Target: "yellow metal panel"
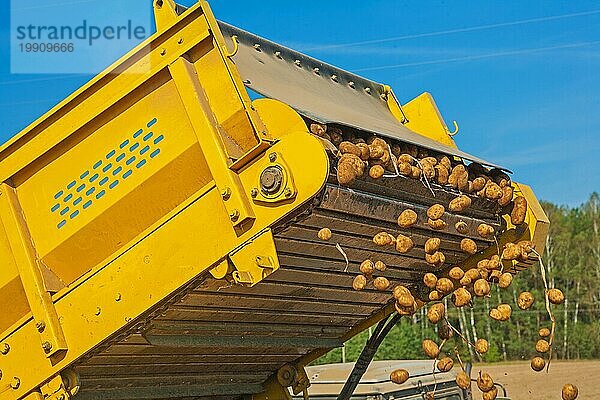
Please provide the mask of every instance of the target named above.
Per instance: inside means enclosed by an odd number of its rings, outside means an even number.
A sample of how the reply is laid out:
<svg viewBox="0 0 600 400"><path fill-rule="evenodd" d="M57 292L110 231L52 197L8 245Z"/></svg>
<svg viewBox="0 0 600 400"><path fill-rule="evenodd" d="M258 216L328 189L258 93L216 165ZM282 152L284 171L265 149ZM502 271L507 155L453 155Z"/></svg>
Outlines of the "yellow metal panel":
<svg viewBox="0 0 600 400"><path fill-rule="evenodd" d="M433 98L430 93L426 92L402 106L407 117L405 126L421 135L429 137L439 142L457 149L456 143L448 133L448 129L438 108Z"/></svg>
<svg viewBox="0 0 600 400"><path fill-rule="evenodd" d="M239 237L229 223L229 218L222 204L221 196L212 183L207 185L183 204L129 242L123 244L125 252L112 256L101 263L105 267L98 269L56 300L55 304L69 347L65 357L51 364L46 362L42 349L30 343L37 334L33 322L29 322L5 338L12 350L6 355L0 357L0 368L6 376L19 377L21 383L18 388L0 393L0 399L18 399L61 370L124 327L133 325L135 319L160 302L167 296L193 279L260 232L314 197L324 185L328 172L328 160L322 145L315 137L305 133L285 135L272 149L283 155L298 188L298 197L275 205L254 204L256 220L250 229ZM240 174L244 189L248 193L254 186L262 170L259 162L248 166Z"/></svg>

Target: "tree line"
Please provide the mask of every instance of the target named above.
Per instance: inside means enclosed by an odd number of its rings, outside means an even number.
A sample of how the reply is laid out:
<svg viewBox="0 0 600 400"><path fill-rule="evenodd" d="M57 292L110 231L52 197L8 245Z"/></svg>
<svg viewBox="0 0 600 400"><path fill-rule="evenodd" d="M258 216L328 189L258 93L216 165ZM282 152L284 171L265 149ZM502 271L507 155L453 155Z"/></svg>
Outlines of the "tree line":
<svg viewBox="0 0 600 400"><path fill-rule="evenodd" d="M566 297L564 304L552 307L557 324L553 348L553 358L564 359L583 359L600 358L600 195L594 192L585 203L577 207L558 206L544 201L542 205L550 220L550 229L543 255L543 261L548 271L549 286L561 289ZM479 338L488 339L491 348L486 355L479 356L456 335L443 349L447 351L460 350L461 358L471 361L493 362L515 360L527 360L536 355L535 344L539 338L538 329L544 327L550 328L551 323L543 301L544 287L538 263L516 275L510 288L500 289L494 284L489 297L475 302L473 308L464 307L460 309L449 307L449 320L472 344ZM427 320L425 307L410 318L404 318L392 329L375 356L375 360L396 359L425 359L421 347L422 340L427 338L436 339L436 327ZM315 362L319 364L356 360L369 335L369 331L365 331L348 341L343 348L334 349ZM510 303L514 311L509 322L498 322L488 317L489 310L499 303ZM521 291L531 291L537 300L529 310L520 310L516 305L516 299Z"/></svg>

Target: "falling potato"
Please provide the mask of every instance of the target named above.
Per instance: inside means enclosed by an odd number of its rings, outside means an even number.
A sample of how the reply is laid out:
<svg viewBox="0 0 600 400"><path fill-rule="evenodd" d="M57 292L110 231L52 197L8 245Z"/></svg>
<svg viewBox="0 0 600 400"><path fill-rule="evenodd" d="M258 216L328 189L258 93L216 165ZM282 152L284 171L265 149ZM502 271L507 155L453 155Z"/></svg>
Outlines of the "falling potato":
<svg viewBox="0 0 600 400"><path fill-rule="evenodd" d="M502 313L496 308L492 308L489 313L490 317L493 319L497 321L502 321L503 319Z"/></svg>
<svg viewBox="0 0 600 400"><path fill-rule="evenodd" d="M487 296L490 292L490 286L488 282L484 279L480 279L476 280L473 286L473 292L474 292L476 296L481 297Z"/></svg>
<svg viewBox="0 0 600 400"><path fill-rule="evenodd" d="M533 357L530 364L532 369L537 372L538 372L544 369L545 365L546 364L544 359L542 357L536 356L537 357Z"/></svg>
<svg viewBox="0 0 600 400"><path fill-rule="evenodd" d="M565 384L562 389L562 399L565 400L575 400L578 396L578 387L572 384Z"/></svg>
<svg viewBox="0 0 600 400"><path fill-rule="evenodd" d="M484 354L488 352L489 349L489 345L488 341L482 338L479 338L475 343L474 345L476 352L480 354Z"/></svg>
<svg viewBox="0 0 600 400"><path fill-rule="evenodd" d="M453 362L452 358L448 357L443 357L438 361L437 366L438 370L441 372L447 372L451 370L453 366Z"/></svg>
<svg viewBox="0 0 600 400"><path fill-rule="evenodd" d="M432 340L428 339L424 339L422 343L422 347L424 352L429 358L433 359L437 358L440 352L438 345Z"/></svg>
<svg viewBox="0 0 600 400"><path fill-rule="evenodd" d="M414 297L408 288L401 285L397 285L393 290L393 296L398 304L404 307L410 307L414 306L415 301Z"/></svg>
<svg viewBox="0 0 600 400"><path fill-rule="evenodd" d="M518 196L513 201L513 208L511 212L511 223L516 226L523 224L525 220L527 212L527 201L524 197Z"/></svg>
<svg viewBox="0 0 600 400"><path fill-rule="evenodd" d="M455 290L452 295L452 300L455 306L457 307L461 307L465 306L469 304L472 298L470 292L464 288L462 287Z"/></svg>
<svg viewBox="0 0 600 400"><path fill-rule="evenodd" d="M436 286L436 290L444 294L448 294L452 292L454 289L454 285L450 279L446 278L441 278L437 280Z"/></svg>
<svg viewBox="0 0 600 400"><path fill-rule="evenodd" d="M332 233L330 229L325 227L325 228L320 229L317 236L318 236L319 239L327 241L331 239L332 235Z"/></svg>
<svg viewBox="0 0 600 400"><path fill-rule="evenodd" d="M525 310L529 309L533 304L534 302L534 298L531 292L526 291L520 293L517 299L517 304L520 309Z"/></svg>
<svg viewBox="0 0 600 400"><path fill-rule="evenodd" d="M438 322L444 318L445 312L445 307L443 303L438 303L431 305L427 311L427 317L429 321L433 324L437 324Z"/></svg>
<svg viewBox="0 0 600 400"><path fill-rule="evenodd" d="M507 243L504 248L502 253L502 257L501 258L505 260L516 260L520 257L521 253L521 251L520 247L513 243Z"/></svg>
<svg viewBox="0 0 600 400"><path fill-rule="evenodd" d="M456 266L452 268L451 268L448 274L452 279L459 280L465 275L465 273L463 269L457 266Z"/></svg>
<svg viewBox="0 0 600 400"><path fill-rule="evenodd" d="M538 333L540 337L546 337L550 336L551 332L550 329L546 328L540 328Z"/></svg>
<svg viewBox="0 0 600 400"><path fill-rule="evenodd" d="M408 380L409 378L409 373L407 370L403 369L395 369L390 375L390 380L395 383L398 384L402 384Z"/></svg>
<svg viewBox="0 0 600 400"><path fill-rule="evenodd" d="M549 290L547 294L548 298L551 303L556 305L564 303L565 297L563 293L560 289L558 289L554 288Z"/></svg>
<svg viewBox="0 0 600 400"><path fill-rule="evenodd" d="M482 374L481 370L477 379L477 385L479 389L483 392L486 392L492 390L494 386L494 382L492 378L488 373L484 372Z"/></svg>
<svg viewBox="0 0 600 400"><path fill-rule="evenodd" d="M444 322L439 324L438 329L438 337L443 340L447 340L453 337L454 333L452 329L448 323Z"/></svg>
<svg viewBox="0 0 600 400"><path fill-rule="evenodd" d="M496 399L498 394L498 390L496 386L493 386L491 390L482 393L482 400L494 400Z"/></svg>
<svg viewBox="0 0 600 400"><path fill-rule="evenodd" d="M366 287L367 283L367 278L363 275L358 275L354 278L353 283L353 289L359 291L363 290Z"/></svg>
<svg viewBox="0 0 600 400"><path fill-rule="evenodd" d="M501 320L503 321L507 321L510 317L512 313L512 309L510 305L506 304L501 304L497 306L497 310L499 311L502 318Z"/></svg>
<svg viewBox="0 0 600 400"><path fill-rule="evenodd" d="M466 390L470 388L471 386L471 378L463 371L462 371L457 374L456 379L455 379L458 386L462 389Z"/></svg>
<svg viewBox="0 0 600 400"><path fill-rule="evenodd" d="M535 348L537 352L541 353L545 353L549 351L550 347L549 343L545 340L543 339L537 340Z"/></svg>
<svg viewBox="0 0 600 400"><path fill-rule="evenodd" d="M505 288L509 287L512 282L513 278L513 276L511 273L505 272L507 273L503 273L499 278L498 282L498 286L501 288Z"/></svg>
<svg viewBox="0 0 600 400"><path fill-rule="evenodd" d="M403 228L408 228L412 226L417 222L418 218L416 212L410 209L407 209L402 212L398 218L398 225Z"/></svg>

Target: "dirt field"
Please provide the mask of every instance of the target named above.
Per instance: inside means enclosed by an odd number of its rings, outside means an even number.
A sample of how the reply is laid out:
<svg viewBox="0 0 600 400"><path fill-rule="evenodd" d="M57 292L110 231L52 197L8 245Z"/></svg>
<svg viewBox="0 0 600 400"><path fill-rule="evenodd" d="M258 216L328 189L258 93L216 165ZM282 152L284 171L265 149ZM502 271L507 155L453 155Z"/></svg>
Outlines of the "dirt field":
<svg viewBox="0 0 600 400"><path fill-rule="evenodd" d="M579 387L579 395L578 400L593 400L600 399L600 360L594 361L552 361L549 373L543 372L536 373L530 369L529 362L517 362L493 364L494 365L477 364L473 366L473 377L480 370L489 372L493 379L506 387L509 397L513 400L560 400L562 386L566 383L571 383ZM481 399L480 393L475 384L474 399Z"/></svg>

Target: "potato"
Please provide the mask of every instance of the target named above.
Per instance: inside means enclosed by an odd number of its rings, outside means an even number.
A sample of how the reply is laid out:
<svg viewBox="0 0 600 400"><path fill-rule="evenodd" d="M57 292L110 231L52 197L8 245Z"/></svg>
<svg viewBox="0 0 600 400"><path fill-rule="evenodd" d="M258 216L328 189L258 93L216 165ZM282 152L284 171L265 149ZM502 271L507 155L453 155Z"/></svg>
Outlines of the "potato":
<svg viewBox="0 0 600 400"><path fill-rule="evenodd" d="M481 297L487 296L490 292L490 286L488 282L484 279L479 279L474 282L473 290L476 296Z"/></svg>
<svg viewBox="0 0 600 400"><path fill-rule="evenodd" d="M366 287L367 283L367 278L363 275L358 275L354 278L353 282L353 286L354 290L360 291L364 289Z"/></svg>
<svg viewBox="0 0 600 400"><path fill-rule="evenodd" d="M504 249L502 253L502 259L507 260L515 260L520 257L521 251L520 247L512 243L507 243L504 248Z"/></svg>
<svg viewBox="0 0 600 400"><path fill-rule="evenodd" d="M533 304L534 302L534 298L531 292L526 291L520 293L517 299L517 304L520 309L525 310L529 309Z"/></svg>
<svg viewBox="0 0 600 400"><path fill-rule="evenodd" d="M391 235L386 232L380 232L373 237L373 241L376 245L381 246L386 246L391 245L394 243L394 239L392 235Z"/></svg>
<svg viewBox="0 0 600 400"><path fill-rule="evenodd" d="M432 340L428 339L424 339L422 343L422 348L424 352L429 358L433 359L437 358L440 352L438 345Z"/></svg>
<svg viewBox="0 0 600 400"><path fill-rule="evenodd" d="M392 173L396 174L396 170L397 160L396 156L392 155L391 154L390 159L384 166L385 170L391 173Z"/></svg>
<svg viewBox="0 0 600 400"><path fill-rule="evenodd" d="M382 177L383 176L385 172L384 168L380 165L373 165L369 170L369 176L374 179L378 179Z"/></svg>
<svg viewBox="0 0 600 400"><path fill-rule="evenodd" d="M403 162L412 166L412 164L413 166L415 161L414 159L411 155L407 154L401 154L398 158L398 162Z"/></svg>
<svg viewBox="0 0 600 400"><path fill-rule="evenodd" d="M443 205L439 204L436 204L432 206L427 210L427 215L429 219L435 220L439 219L444 215L445 209Z"/></svg>
<svg viewBox="0 0 600 400"><path fill-rule="evenodd" d="M388 144L387 141L379 137L373 136L369 138L367 142L370 145L379 146L386 149L388 148Z"/></svg>
<svg viewBox="0 0 600 400"><path fill-rule="evenodd" d="M314 135L322 136L325 134L327 130L327 126L322 124L315 123L311 123L309 128L310 128L311 133L316 134Z"/></svg>
<svg viewBox="0 0 600 400"><path fill-rule="evenodd" d="M489 280L487 281L494 283L498 283L499 279L502 274L500 270L491 270L489 275L487 279Z"/></svg>
<svg viewBox="0 0 600 400"><path fill-rule="evenodd" d="M450 201L448 209L453 212L462 212L466 210L467 208L471 206L472 202L470 197L465 195L461 195L457 197Z"/></svg>
<svg viewBox="0 0 600 400"><path fill-rule="evenodd" d="M368 146L370 153L370 159L380 159L384 156L386 148L386 147L379 145L370 144Z"/></svg>
<svg viewBox="0 0 600 400"><path fill-rule="evenodd" d="M340 143L339 148L340 153L345 154L353 154L357 156L358 157L360 157L362 153L360 148L356 145L352 143L347 141L344 141Z"/></svg>
<svg viewBox="0 0 600 400"><path fill-rule="evenodd" d="M433 265L437 267L439 267L443 265L445 261L445 257L443 253L436 251L435 253L431 254L425 254L425 259L427 263Z"/></svg>
<svg viewBox="0 0 600 400"><path fill-rule="evenodd" d="M368 146L364 143L358 143L354 146L359 150L360 154L356 154L364 161L368 161L370 157L370 151Z"/></svg>
<svg viewBox="0 0 600 400"><path fill-rule="evenodd" d="M472 183L473 185L472 189L474 192L478 192L482 190L485 186L486 182L485 178L481 177L476 177L478 178L473 179Z"/></svg>
<svg viewBox="0 0 600 400"><path fill-rule="evenodd" d="M437 183L441 185L446 185L448 182L449 172L447 168L443 165L436 165L435 168L435 174Z"/></svg>
<svg viewBox="0 0 600 400"><path fill-rule="evenodd" d="M468 225L463 221L459 221L455 224L455 228L458 233L465 235L469 233Z"/></svg>
<svg viewBox="0 0 600 400"><path fill-rule="evenodd" d="M499 185L496 184L496 183L489 181L485 187L485 197L488 199L493 200L497 200L501 198L503 194L502 190Z"/></svg>
<svg viewBox="0 0 600 400"><path fill-rule="evenodd" d="M443 357L438 361L437 366L437 367L440 372L447 372L451 370L453 366L453 360L449 357Z"/></svg>
<svg viewBox="0 0 600 400"><path fill-rule="evenodd" d="M338 166L343 163L350 163L353 167L357 176L359 177L363 175L367 164L356 155L350 153L346 153L341 156L338 162Z"/></svg>
<svg viewBox="0 0 600 400"><path fill-rule="evenodd" d="M438 162L436 158L434 157L429 157L431 156L423 158L419 161L422 163L426 163L432 166L438 165L437 164Z"/></svg>
<svg viewBox="0 0 600 400"><path fill-rule="evenodd" d="M399 161L397 165L398 166L398 170L401 175L407 176L411 176L413 172L413 167L409 164L405 162L401 161Z"/></svg>
<svg viewBox="0 0 600 400"><path fill-rule="evenodd" d="M350 163L339 163L337 169L337 177L339 184L344 185L349 185L354 182L357 176L354 166Z"/></svg>
<svg viewBox="0 0 600 400"><path fill-rule="evenodd" d="M438 238L430 238L425 242L424 249L427 254L432 254L439 250L441 244L441 240Z"/></svg>
<svg viewBox="0 0 600 400"><path fill-rule="evenodd" d="M438 303L431 305L427 311L427 317L429 321L433 324L437 324L438 322L444 318L445 312L445 307L443 303Z"/></svg>
<svg viewBox="0 0 600 400"><path fill-rule="evenodd" d="M484 223L482 223L477 227L477 231L478 235L484 238L490 238L494 236L495 230L492 226Z"/></svg>
<svg viewBox="0 0 600 400"><path fill-rule="evenodd" d="M509 273L504 273L499 277L498 286L501 288L505 288L509 287L512 282L513 278L513 275Z"/></svg>
<svg viewBox="0 0 600 400"><path fill-rule="evenodd" d="M376 271L377 270L381 272L383 272L385 271L387 267L386 264L381 261L377 261L374 263L374 267Z"/></svg>
<svg viewBox="0 0 600 400"><path fill-rule="evenodd" d="M320 229L317 235L319 239L327 241L331 239L332 235L332 233L330 229L325 227L325 228Z"/></svg>
<svg viewBox="0 0 600 400"><path fill-rule="evenodd" d="M505 321L509 319L512 313L512 309L510 305L506 304L501 304L497 306L497 308L500 313L502 317L502 321Z"/></svg>
<svg viewBox="0 0 600 400"><path fill-rule="evenodd" d="M432 229L437 230L444 230L447 226L446 222L441 219L438 219L434 220L430 218L428 218L428 224Z"/></svg>
<svg viewBox="0 0 600 400"><path fill-rule="evenodd" d="M502 313L496 308L492 308L489 313L490 317L493 319L497 321L502 321L503 319Z"/></svg>
<svg viewBox="0 0 600 400"><path fill-rule="evenodd" d="M548 298L551 303L556 305L564 303L565 297L563 293L560 289L554 288L549 290L547 294Z"/></svg>
<svg viewBox="0 0 600 400"><path fill-rule="evenodd" d="M401 253L406 253L413 249L414 245L414 243L410 237L401 234L400 233L396 239L396 250Z"/></svg>
<svg viewBox="0 0 600 400"><path fill-rule="evenodd" d="M465 276L469 277L472 281L476 281L477 279L481 278L481 275L479 270L475 268L471 268L465 272Z"/></svg>
<svg viewBox="0 0 600 400"><path fill-rule="evenodd" d="M428 163L422 162L421 164L422 174L426 179L430 181L431 180L435 177L435 167Z"/></svg>
<svg viewBox="0 0 600 400"><path fill-rule="evenodd" d="M503 187L502 188L502 195L498 200L498 204L503 207L509 204L511 201L513 197L513 190L511 186L505 186Z"/></svg>
<svg viewBox="0 0 600 400"><path fill-rule="evenodd" d="M485 392L482 393L482 400L494 400L497 398L498 392L498 388L495 386L493 386L489 391Z"/></svg>
<svg viewBox="0 0 600 400"><path fill-rule="evenodd" d="M484 354L488 352L489 348L489 344L487 340L481 338L476 341L474 345L476 352L480 354Z"/></svg>
<svg viewBox="0 0 600 400"><path fill-rule="evenodd" d="M461 286L467 286L471 284L472 283L472 279L469 277L465 275L459 281L459 282Z"/></svg>
<svg viewBox="0 0 600 400"><path fill-rule="evenodd" d="M536 356L537 357L533 357L531 361L531 367L534 371L538 372L543 370L545 366L545 361L542 357Z"/></svg>
<svg viewBox="0 0 600 400"><path fill-rule="evenodd" d="M412 226L417 222L418 218L417 213L411 209L407 209L402 212L398 218L398 225L403 228L408 228Z"/></svg>
<svg viewBox="0 0 600 400"><path fill-rule="evenodd" d="M525 220L527 212L527 201L524 197L518 196L513 201L513 207L511 213L511 223L516 226L523 224Z"/></svg>
<svg viewBox="0 0 600 400"><path fill-rule="evenodd" d="M390 285L390 283L388 279L382 276L379 276L374 279L373 283L375 288L380 291L384 291L388 289Z"/></svg>
<svg viewBox="0 0 600 400"><path fill-rule="evenodd" d="M493 380L489 374L484 372L482 374L481 370L477 379L477 385L479 389L483 392L487 392L493 389L494 385L494 381Z"/></svg>
<svg viewBox="0 0 600 400"><path fill-rule="evenodd" d="M438 278L436 286L436 290L442 293L443 294L447 294L451 293L454 289L454 285L450 279L446 278Z"/></svg>
<svg viewBox="0 0 600 400"><path fill-rule="evenodd" d="M478 270L480 274L482 279L487 280L490 274L490 272L486 269L478 269Z"/></svg>
<svg viewBox="0 0 600 400"><path fill-rule="evenodd" d="M490 260L488 259L483 259L479 261L478 260L477 267L478 270L483 270L481 269L487 270L489 263Z"/></svg>
<svg viewBox="0 0 600 400"><path fill-rule="evenodd" d="M452 300L455 306L460 308L461 307L468 305L471 301L472 297L469 291L462 287L460 287L453 292L452 296Z"/></svg>
<svg viewBox="0 0 600 400"><path fill-rule="evenodd" d="M565 384L562 389L561 395L563 400L575 400L578 396L578 387L572 384Z"/></svg>
<svg viewBox="0 0 600 400"><path fill-rule="evenodd" d="M409 373L407 370L403 369L397 369L393 371L392 371L390 375L390 380L395 383L398 384L402 384L408 380L409 378Z"/></svg>
<svg viewBox="0 0 600 400"><path fill-rule="evenodd" d="M432 290L428 295L428 299L431 301L437 301L441 299L442 299L443 296L442 293L441 293L436 290Z"/></svg>
<svg viewBox="0 0 600 400"><path fill-rule="evenodd" d="M361 263L359 268L360 272L366 276L369 276L373 274L374 270L374 264L371 260L367 259L368 260L365 260Z"/></svg>
<svg viewBox="0 0 600 400"><path fill-rule="evenodd" d="M471 239L467 238L463 238L460 243L460 247L462 251L466 253L471 255L477 253L477 244Z"/></svg>
<svg viewBox="0 0 600 400"><path fill-rule="evenodd" d="M398 286L394 287L392 294L398 304L405 307L409 307L414 305L415 301L414 297L408 288L399 284Z"/></svg>
<svg viewBox="0 0 600 400"><path fill-rule="evenodd" d="M501 265L500 261L500 257L496 254L494 254L490 259L488 263L487 269L490 270L494 270L499 269Z"/></svg>
<svg viewBox="0 0 600 400"><path fill-rule="evenodd" d="M471 378L464 371L460 371L456 376L455 380L456 380L457 385L462 389L467 390L471 387Z"/></svg>
<svg viewBox="0 0 600 400"><path fill-rule="evenodd" d="M462 268L455 266L449 270L448 274L451 278L456 280L460 280L465 274Z"/></svg>
<svg viewBox="0 0 600 400"><path fill-rule="evenodd" d="M422 172L422 171L419 167L413 166L411 168L411 172L410 176L415 179L420 179Z"/></svg>
<svg viewBox="0 0 600 400"><path fill-rule="evenodd" d="M540 353L546 353L550 348L549 342L543 339L541 339L536 342L535 350Z"/></svg>
<svg viewBox="0 0 600 400"><path fill-rule="evenodd" d="M446 156L443 156L439 159L438 164L439 165L446 167L447 170L451 170L452 168L450 159Z"/></svg>
<svg viewBox="0 0 600 400"><path fill-rule="evenodd" d="M425 286L432 289L436 287L437 282L437 278L435 274L431 273L426 273L423 278L423 283L424 281Z"/></svg>
<svg viewBox="0 0 600 400"><path fill-rule="evenodd" d="M538 335L542 337L546 337L550 336L551 332L550 329L546 328L540 328L538 333L540 334Z"/></svg>

